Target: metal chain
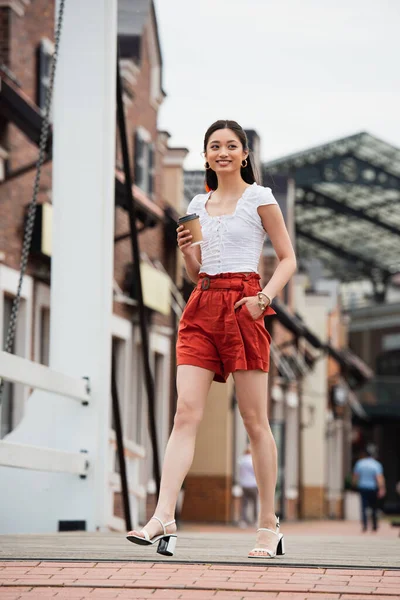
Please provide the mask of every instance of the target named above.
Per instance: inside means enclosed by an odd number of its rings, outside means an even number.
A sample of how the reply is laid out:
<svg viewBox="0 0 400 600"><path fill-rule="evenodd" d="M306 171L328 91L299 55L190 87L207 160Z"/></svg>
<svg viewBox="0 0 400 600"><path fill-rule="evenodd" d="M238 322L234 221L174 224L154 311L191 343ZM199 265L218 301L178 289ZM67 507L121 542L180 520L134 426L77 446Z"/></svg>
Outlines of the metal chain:
<svg viewBox="0 0 400 600"><path fill-rule="evenodd" d="M44 159L50 124L50 113L53 94L54 82L63 20L65 0L60 0L60 4L55 35L55 43L54 52L51 63L49 87L47 91L45 103L45 108L40 137L39 148L39 154L36 173L33 188L33 195L29 206L27 219L24 234L20 267L20 274L17 292L13 302L5 346L4 348L5 352L11 352L15 336L17 320L20 303L23 280L28 262L34 226L42 167ZM1 406L4 384L4 379L0 383L0 404Z"/></svg>

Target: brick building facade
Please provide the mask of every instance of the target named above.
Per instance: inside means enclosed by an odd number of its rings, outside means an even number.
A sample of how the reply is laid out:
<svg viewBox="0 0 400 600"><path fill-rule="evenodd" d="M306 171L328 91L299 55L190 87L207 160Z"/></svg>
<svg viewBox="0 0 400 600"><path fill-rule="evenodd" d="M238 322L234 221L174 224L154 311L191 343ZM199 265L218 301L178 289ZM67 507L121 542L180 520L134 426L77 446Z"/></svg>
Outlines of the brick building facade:
<svg viewBox="0 0 400 600"><path fill-rule="evenodd" d="M142 273L144 288L148 288L150 303L147 307L151 364L155 381L158 438L160 455L166 443L171 424L171 407L175 403L174 365L176 316L171 310L169 301L159 308L151 290L159 284L170 295L171 282L176 281L179 270L175 234L175 224L183 199L183 162L188 150L168 147L169 133L158 131L158 110L165 97L162 85L162 61L156 16L152 2L127 2L120 0L118 4L118 30L124 105L134 193L138 216L139 244L145 269ZM49 81L50 58L54 50L54 0L12 0L0 2L0 162L0 339L5 340L13 297L17 289L26 209L31 199L38 151L38 136L43 115L44 100ZM118 200L118 188L124 180L120 141L117 133L116 146L116 189L114 271L113 345L118 361L118 381L128 456L135 457L135 444L146 451L146 458L140 461L140 475L136 492L140 498L140 519L146 518L146 490L152 490L152 451L147 429L147 406L136 301L131 295L132 254L128 213ZM50 313L50 280L51 250L46 254L43 249L34 247L31 253L23 289L21 308L14 350L17 354L48 364ZM2 438L22 420L29 391L16 384L7 384L2 430ZM41 206L52 207L51 161L49 157L43 167L38 198L39 209L35 232L44 235ZM115 516L121 517L119 490L115 486ZM118 529L121 524L116 518L111 525ZM114 444L110 423L111 444Z"/></svg>

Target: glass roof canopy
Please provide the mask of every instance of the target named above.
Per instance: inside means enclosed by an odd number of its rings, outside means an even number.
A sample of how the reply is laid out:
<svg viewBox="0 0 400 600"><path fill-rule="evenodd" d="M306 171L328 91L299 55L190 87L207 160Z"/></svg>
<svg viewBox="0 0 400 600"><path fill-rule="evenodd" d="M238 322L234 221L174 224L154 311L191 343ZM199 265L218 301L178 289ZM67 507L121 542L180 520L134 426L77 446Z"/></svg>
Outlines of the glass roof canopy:
<svg viewBox="0 0 400 600"><path fill-rule="evenodd" d="M377 292L384 289L392 276L400 271L400 150L364 132L265 163L263 167L263 183L271 186L271 176L279 174L294 177L296 184L296 227L297 251L300 259L320 258L328 275L347 281L371 279Z"/></svg>

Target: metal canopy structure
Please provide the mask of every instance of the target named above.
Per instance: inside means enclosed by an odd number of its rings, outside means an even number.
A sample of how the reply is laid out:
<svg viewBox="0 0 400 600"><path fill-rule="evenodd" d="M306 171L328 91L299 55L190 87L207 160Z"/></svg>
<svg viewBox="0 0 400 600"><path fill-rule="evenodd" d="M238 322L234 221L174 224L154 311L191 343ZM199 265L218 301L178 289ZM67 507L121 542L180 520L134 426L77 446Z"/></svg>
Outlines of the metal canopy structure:
<svg viewBox="0 0 400 600"><path fill-rule="evenodd" d="M377 301L384 301L386 287L392 276L400 271L400 149L363 132L263 164L263 183L271 186L271 176L282 175L294 178L296 185L296 225L297 249L300 259L319 258L323 264L327 275L335 277L345 282L370 279L374 286Z"/></svg>

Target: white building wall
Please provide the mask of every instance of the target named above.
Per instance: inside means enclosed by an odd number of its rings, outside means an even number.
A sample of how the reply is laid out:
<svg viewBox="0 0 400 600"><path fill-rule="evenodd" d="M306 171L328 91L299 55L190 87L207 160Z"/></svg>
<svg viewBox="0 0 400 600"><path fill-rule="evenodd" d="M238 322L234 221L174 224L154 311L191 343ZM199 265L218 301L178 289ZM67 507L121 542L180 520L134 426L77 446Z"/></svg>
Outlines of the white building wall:
<svg viewBox="0 0 400 600"><path fill-rule="evenodd" d="M303 488L325 488L327 478L326 469L326 457L327 453L326 438L326 425L328 386L327 357L324 353L315 363L313 368L304 378L302 400L302 477ZM296 309L310 330L318 336L321 341L327 341L328 312L331 304L330 294L325 295L305 293L304 276L296 277L295 296L295 303Z"/></svg>

